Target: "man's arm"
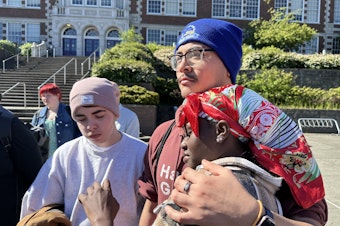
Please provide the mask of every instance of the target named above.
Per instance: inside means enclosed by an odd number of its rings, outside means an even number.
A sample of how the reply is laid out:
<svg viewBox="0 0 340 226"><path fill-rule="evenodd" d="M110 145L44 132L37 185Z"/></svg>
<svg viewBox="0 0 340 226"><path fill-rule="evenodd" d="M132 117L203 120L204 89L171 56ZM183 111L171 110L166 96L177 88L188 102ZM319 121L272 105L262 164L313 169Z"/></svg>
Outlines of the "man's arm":
<svg viewBox="0 0 340 226"><path fill-rule="evenodd" d="M155 202L151 202L150 200L146 200L142 213L139 224L139 226L148 226L152 225L155 219L156 219L156 215L153 213L153 209L157 206L157 203Z"/></svg>

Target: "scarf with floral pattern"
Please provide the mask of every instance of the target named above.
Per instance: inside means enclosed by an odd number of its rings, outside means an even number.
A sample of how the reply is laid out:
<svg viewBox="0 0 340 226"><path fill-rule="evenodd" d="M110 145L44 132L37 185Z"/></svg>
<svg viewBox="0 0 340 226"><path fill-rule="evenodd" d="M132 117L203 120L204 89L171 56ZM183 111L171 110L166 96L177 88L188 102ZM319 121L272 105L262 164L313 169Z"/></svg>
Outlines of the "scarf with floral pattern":
<svg viewBox="0 0 340 226"><path fill-rule="evenodd" d="M230 127L230 133L242 142L247 142L256 160L266 169L279 176L283 177L289 186L297 203L303 207L307 208L324 198L325 193L321 173L304 136L294 121L278 108L255 92L238 85L229 85L221 87L217 87L203 93L195 93L188 95L176 113L177 126L183 126L189 121L193 132L199 138L199 128L198 117L213 121L226 120Z"/></svg>

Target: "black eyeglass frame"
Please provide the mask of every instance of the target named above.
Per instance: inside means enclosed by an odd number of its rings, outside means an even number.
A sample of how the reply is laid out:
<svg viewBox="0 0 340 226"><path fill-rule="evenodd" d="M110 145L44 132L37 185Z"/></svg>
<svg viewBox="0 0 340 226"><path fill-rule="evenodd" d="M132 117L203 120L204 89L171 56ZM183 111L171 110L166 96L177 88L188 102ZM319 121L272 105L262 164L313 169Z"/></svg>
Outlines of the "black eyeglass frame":
<svg viewBox="0 0 340 226"><path fill-rule="evenodd" d="M204 52L215 51L212 49L204 48L200 49L194 48L192 49L191 49L184 54L176 54L169 56L169 61L170 59L172 69L175 71L177 70L177 68L178 64L182 62L183 57L185 57L186 62L187 60L188 65L192 67L192 66L194 66L189 64L190 60L188 62L187 55L195 51L199 51L200 53L200 60L202 60L204 55ZM179 57L180 60L176 60L176 57Z"/></svg>

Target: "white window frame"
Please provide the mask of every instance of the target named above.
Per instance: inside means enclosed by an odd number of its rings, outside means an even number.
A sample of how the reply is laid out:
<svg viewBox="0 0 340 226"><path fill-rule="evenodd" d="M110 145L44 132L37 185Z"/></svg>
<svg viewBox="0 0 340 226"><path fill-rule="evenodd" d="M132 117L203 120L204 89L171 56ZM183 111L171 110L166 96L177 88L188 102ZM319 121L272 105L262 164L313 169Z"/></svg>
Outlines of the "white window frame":
<svg viewBox="0 0 340 226"><path fill-rule="evenodd" d="M223 0L225 1L217 0L213 0L212 3L212 10L211 14L213 18L224 18L228 19L229 18L234 19L251 20L258 19L260 14L260 6L261 0L257 0L247 1L249 2L242 0ZM252 13L248 14L248 9ZM256 13L254 10L252 9L256 9Z"/></svg>
<svg viewBox="0 0 340 226"><path fill-rule="evenodd" d="M164 10L165 15L179 15L179 0L167 0L163 3L165 3L164 6L165 9Z"/></svg>
<svg viewBox="0 0 340 226"><path fill-rule="evenodd" d="M162 13L162 0L148 0L147 3L147 14L154 15L161 15ZM159 11L157 11L158 8L151 9L154 11L151 12L150 6L151 8L150 2L158 3L159 5Z"/></svg>

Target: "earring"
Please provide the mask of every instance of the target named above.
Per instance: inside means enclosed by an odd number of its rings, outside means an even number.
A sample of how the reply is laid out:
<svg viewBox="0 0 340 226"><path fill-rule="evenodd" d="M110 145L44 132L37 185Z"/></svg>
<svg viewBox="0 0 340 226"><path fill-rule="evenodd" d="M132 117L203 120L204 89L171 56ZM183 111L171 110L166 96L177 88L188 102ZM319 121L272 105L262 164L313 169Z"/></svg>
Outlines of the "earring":
<svg viewBox="0 0 340 226"><path fill-rule="evenodd" d="M223 142L223 138L220 136L219 135L216 139L217 144L218 143L222 143Z"/></svg>

